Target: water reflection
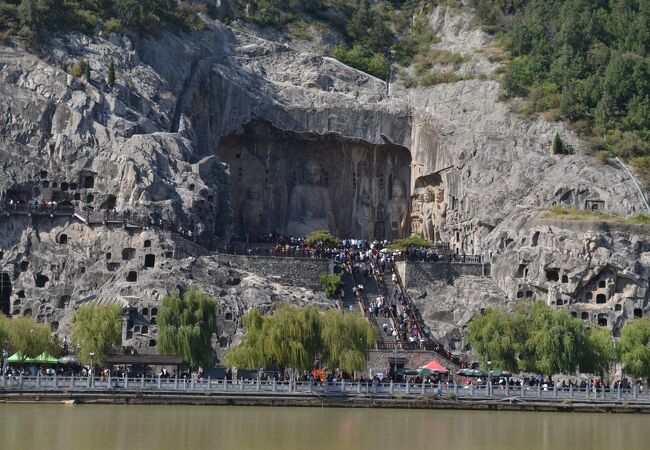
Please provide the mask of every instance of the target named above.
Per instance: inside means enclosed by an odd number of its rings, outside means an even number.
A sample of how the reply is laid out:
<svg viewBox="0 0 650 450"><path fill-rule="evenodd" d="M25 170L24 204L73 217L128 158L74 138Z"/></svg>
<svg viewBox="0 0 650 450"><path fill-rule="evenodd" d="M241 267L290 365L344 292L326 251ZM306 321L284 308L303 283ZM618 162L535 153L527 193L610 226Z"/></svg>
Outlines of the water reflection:
<svg viewBox="0 0 650 450"><path fill-rule="evenodd" d="M19 405L0 405L0 448L51 449L169 449L194 449L198 448L288 450L351 449L497 449L501 450L538 449L548 450L569 449L648 449L644 425L648 417L636 415L481 412L457 411L369 410L363 409L148 406L105 406L79 405L75 406L23 404Z"/></svg>

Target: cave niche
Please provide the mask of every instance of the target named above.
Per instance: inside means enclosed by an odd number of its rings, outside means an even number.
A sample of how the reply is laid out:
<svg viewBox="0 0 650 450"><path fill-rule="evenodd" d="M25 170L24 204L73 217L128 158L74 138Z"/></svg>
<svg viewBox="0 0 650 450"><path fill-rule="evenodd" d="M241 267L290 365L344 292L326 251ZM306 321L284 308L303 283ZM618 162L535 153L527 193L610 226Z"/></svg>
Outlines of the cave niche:
<svg viewBox="0 0 650 450"><path fill-rule="evenodd" d="M338 235L371 238L386 238L388 231L387 220L388 212L396 186L401 185L401 192L392 204L407 204L409 196L411 155L407 148L388 143L377 145L351 140L332 134L297 133L280 130L261 120L254 120L243 127L242 131L225 137L220 141L219 158L231 167L230 188L234 218L234 230L237 236L255 237L272 232L287 235L297 235L326 228Z"/></svg>

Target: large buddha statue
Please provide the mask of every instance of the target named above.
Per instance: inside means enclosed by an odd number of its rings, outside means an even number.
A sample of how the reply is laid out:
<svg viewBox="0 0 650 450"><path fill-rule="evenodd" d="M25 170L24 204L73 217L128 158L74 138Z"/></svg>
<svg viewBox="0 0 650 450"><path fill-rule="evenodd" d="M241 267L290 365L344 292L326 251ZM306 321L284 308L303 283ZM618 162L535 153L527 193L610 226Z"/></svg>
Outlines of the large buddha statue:
<svg viewBox="0 0 650 450"><path fill-rule="evenodd" d="M328 189L321 185L322 169L317 162L310 160L304 165L304 171L306 178L306 184L295 185L291 193L288 208L288 216L286 230L287 235L298 237L303 237L316 230L328 230L332 233L336 233L334 217L329 195Z"/></svg>
<svg viewBox="0 0 650 450"><path fill-rule="evenodd" d="M400 180L396 180L392 189L392 198L388 203L386 211L387 233L387 239L391 240L398 239L405 237L408 215L408 202L405 197L405 193L406 193L404 185Z"/></svg>

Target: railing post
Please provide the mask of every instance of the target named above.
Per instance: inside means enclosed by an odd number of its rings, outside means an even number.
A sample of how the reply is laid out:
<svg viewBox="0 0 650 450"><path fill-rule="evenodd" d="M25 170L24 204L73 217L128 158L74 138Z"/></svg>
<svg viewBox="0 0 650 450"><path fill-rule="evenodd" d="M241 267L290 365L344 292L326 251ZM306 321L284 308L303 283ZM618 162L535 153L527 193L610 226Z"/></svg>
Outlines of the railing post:
<svg viewBox="0 0 650 450"><path fill-rule="evenodd" d="M342 379L341 382L341 392L345 392L345 380Z"/></svg>
<svg viewBox="0 0 650 450"><path fill-rule="evenodd" d="M57 389L58 387L58 379L56 371L54 374L54 388Z"/></svg>
<svg viewBox="0 0 650 450"><path fill-rule="evenodd" d="M195 379L190 373L191 380L190 385L190 389L193 390L195 389Z"/></svg>
<svg viewBox="0 0 650 450"><path fill-rule="evenodd" d="M240 392L243 392L244 388L244 381L243 377L239 379L239 388Z"/></svg>
<svg viewBox="0 0 650 450"><path fill-rule="evenodd" d="M617 390L617 399L620 400L621 398L621 383L619 382Z"/></svg>
<svg viewBox="0 0 650 450"><path fill-rule="evenodd" d="M128 389L128 376L126 373L124 376L124 383L125 389Z"/></svg>
<svg viewBox="0 0 650 450"><path fill-rule="evenodd" d="M406 395L409 395L410 393L410 386L409 381L407 378L406 385Z"/></svg>
<svg viewBox="0 0 650 450"><path fill-rule="evenodd" d="M537 397L540 398L541 398L541 384L540 382L537 386Z"/></svg>
<svg viewBox="0 0 650 450"><path fill-rule="evenodd" d="M423 380L421 384L421 395L424 396L425 394L425 385L426 387L424 380Z"/></svg>
<svg viewBox="0 0 650 450"><path fill-rule="evenodd" d="M277 380L274 378L273 377L272 390L273 392L277 392Z"/></svg>
<svg viewBox="0 0 650 450"><path fill-rule="evenodd" d="M40 388L40 372L41 371L37 372L36 379L36 387L39 388Z"/></svg>
<svg viewBox="0 0 650 450"><path fill-rule="evenodd" d="M572 399L573 397L573 384L574 383L570 382L569 389L569 399Z"/></svg>
<svg viewBox="0 0 650 450"><path fill-rule="evenodd" d="M520 386L521 392L521 397L524 398L525 398L525 387L522 383Z"/></svg>
<svg viewBox="0 0 650 450"><path fill-rule="evenodd" d="M2 386L5 387L6 385L6 374L4 373L2 373Z"/></svg>
<svg viewBox="0 0 650 450"><path fill-rule="evenodd" d="M86 380L87 386L89 389L92 385L92 375L89 373L87 377L87 382Z"/></svg>
<svg viewBox="0 0 650 450"><path fill-rule="evenodd" d="M72 373L70 379L70 388L74 388L74 373Z"/></svg>
<svg viewBox="0 0 650 450"><path fill-rule="evenodd" d="M145 376L143 372L141 379L141 389L144 389L145 387Z"/></svg>
<svg viewBox="0 0 650 450"><path fill-rule="evenodd" d="M227 391L228 387L227 389L227 377L224 376L223 385L223 390L226 391Z"/></svg>
<svg viewBox="0 0 650 450"><path fill-rule="evenodd" d="M509 397L509 381L510 380L506 379L505 388L505 396L508 397Z"/></svg>
<svg viewBox="0 0 650 450"><path fill-rule="evenodd" d="M591 383L587 383L585 393L585 398L588 399L590 394L591 387Z"/></svg>
<svg viewBox="0 0 650 450"><path fill-rule="evenodd" d="M211 382L211 378L212 377L208 376L207 385L207 389L210 390L211 390L212 387Z"/></svg>
<svg viewBox="0 0 650 450"><path fill-rule="evenodd" d="M259 372L258 373L257 379L257 383L256 390L259 392L261 389L261 378Z"/></svg>
<svg viewBox="0 0 650 450"><path fill-rule="evenodd" d="M112 388L112 376L109 370L107 381L107 388L110 389Z"/></svg>
<svg viewBox="0 0 650 450"><path fill-rule="evenodd" d="M392 395L394 392L394 384L392 378L390 381L389 389L389 393Z"/></svg>
<svg viewBox="0 0 650 450"><path fill-rule="evenodd" d="M160 390L162 386L161 385L161 377L159 374L157 382L157 386L158 390Z"/></svg>
<svg viewBox="0 0 650 450"><path fill-rule="evenodd" d="M554 383L553 388L553 394L554 398L557 398L557 384Z"/></svg>
<svg viewBox="0 0 650 450"><path fill-rule="evenodd" d="M357 393L360 394L361 394L361 382L362 381L358 380L357 389Z"/></svg>
<svg viewBox="0 0 650 450"><path fill-rule="evenodd" d="M636 400L637 400L638 396L638 386L636 383L633 388L633 399ZM22 384L21 385L22 387Z"/></svg>
<svg viewBox="0 0 650 450"><path fill-rule="evenodd" d="M470 393L471 397L474 397L475 393L475 387L474 383L471 383L470 386Z"/></svg>
<svg viewBox="0 0 650 450"><path fill-rule="evenodd" d="M22 390L23 386L23 376L22 372L19 376L19 386Z"/></svg>

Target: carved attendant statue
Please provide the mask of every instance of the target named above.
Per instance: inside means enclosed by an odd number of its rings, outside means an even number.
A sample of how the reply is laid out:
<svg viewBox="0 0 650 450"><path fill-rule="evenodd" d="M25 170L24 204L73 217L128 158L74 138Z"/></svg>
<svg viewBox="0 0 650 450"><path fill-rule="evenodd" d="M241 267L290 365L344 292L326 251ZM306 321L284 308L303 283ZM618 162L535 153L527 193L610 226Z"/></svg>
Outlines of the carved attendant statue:
<svg viewBox="0 0 650 450"><path fill-rule="evenodd" d="M267 231L262 229L263 221L263 215L264 209L259 188L255 186L249 187L247 198L243 204L242 209L242 230L250 236L255 236Z"/></svg>
<svg viewBox="0 0 650 450"><path fill-rule="evenodd" d="M440 231L445 220L447 208L447 204L444 200L444 188L440 187L435 189L434 193L435 197L434 212L434 225L435 227L433 236L435 240L442 240Z"/></svg>
<svg viewBox="0 0 650 450"><path fill-rule="evenodd" d="M422 223L422 232L423 238L430 241L434 240L435 211L435 207L433 195L432 191L428 188L423 192L423 203L421 211Z"/></svg>
<svg viewBox="0 0 650 450"><path fill-rule="evenodd" d="M391 240L398 239L405 237L406 228L408 216L408 203L405 197L405 190L404 185L400 180L396 180L392 189L392 197L387 206L386 221L388 224L387 239Z"/></svg>
<svg viewBox="0 0 650 450"><path fill-rule="evenodd" d="M303 237L316 230L327 230L336 234L334 217L328 190L320 185L322 174L322 168L317 162L310 160L304 166L307 184L296 185L293 189L290 196L286 234L297 237Z"/></svg>
<svg viewBox="0 0 650 450"><path fill-rule="evenodd" d="M367 186L364 183L356 213L356 227L360 234L359 238L370 240L374 239L374 231L375 217L372 198Z"/></svg>

